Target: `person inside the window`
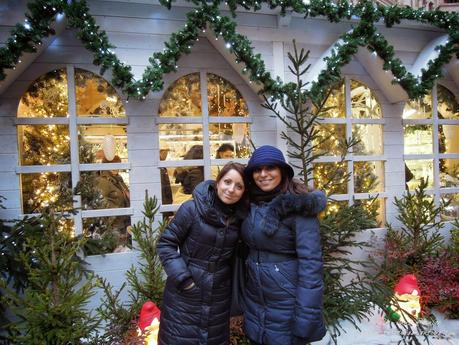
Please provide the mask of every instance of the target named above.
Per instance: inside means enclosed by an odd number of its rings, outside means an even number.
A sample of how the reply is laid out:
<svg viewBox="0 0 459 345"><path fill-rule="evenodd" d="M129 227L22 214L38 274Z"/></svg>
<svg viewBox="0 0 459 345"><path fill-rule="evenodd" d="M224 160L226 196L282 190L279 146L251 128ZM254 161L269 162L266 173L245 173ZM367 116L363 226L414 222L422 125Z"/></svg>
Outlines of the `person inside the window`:
<svg viewBox="0 0 459 345"><path fill-rule="evenodd" d="M234 157L234 147L232 144L228 143L224 143L217 149L216 154L216 159L230 159Z"/></svg>
<svg viewBox="0 0 459 345"><path fill-rule="evenodd" d="M198 184L204 180L204 170L203 166L196 166L188 168L177 168L174 172L175 179L175 183L179 183L182 185L184 194L192 194L193 190ZM203 145L193 145L186 153L183 158L184 160L188 160L203 159Z"/></svg>
<svg viewBox="0 0 459 345"><path fill-rule="evenodd" d="M104 208L125 208L130 206L130 192L122 177L117 170L102 170L98 172L95 182L95 185L102 198L102 203ZM128 232L128 227L130 224L130 216L117 216L115 217L109 217L107 225L110 229L117 237L117 249L114 251L123 251L130 243L130 236ZM104 140L103 149L97 152L96 157L100 157L102 159L102 163L121 163L121 158L117 155L114 154L114 137L111 141L109 135Z"/></svg>
<svg viewBox="0 0 459 345"><path fill-rule="evenodd" d="M169 175L166 167L160 167L161 188L162 200L162 204L172 204L173 201L172 192ZM160 152L160 160L162 161L166 160L168 155L169 149L161 149Z"/></svg>

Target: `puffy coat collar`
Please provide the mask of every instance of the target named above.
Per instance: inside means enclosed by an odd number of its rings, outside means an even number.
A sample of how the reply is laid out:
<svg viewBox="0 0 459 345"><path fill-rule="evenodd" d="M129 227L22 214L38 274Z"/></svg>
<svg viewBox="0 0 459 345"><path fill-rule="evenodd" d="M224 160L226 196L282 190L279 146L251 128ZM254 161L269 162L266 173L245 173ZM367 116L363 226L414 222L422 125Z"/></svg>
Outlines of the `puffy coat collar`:
<svg viewBox="0 0 459 345"><path fill-rule="evenodd" d="M326 195L321 191L318 190L306 193L297 195L298 194L283 194L276 197L268 204L262 228L265 234L272 237L279 228L279 224L282 219L292 215L306 216L307 217L315 216L325 209L327 200Z"/></svg>
<svg viewBox="0 0 459 345"><path fill-rule="evenodd" d="M217 198L217 193L216 188L215 181L211 180L201 182L199 185L197 185L193 192L193 196L198 213L203 217L206 222L214 226L221 226L225 224L226 217L221 210L218 209L215 205L215 198ZM247 215L247 210L244 210L239 207L238 206L235 213L235 217L231 217L230 222L236 222L241 221Z"/></svg>

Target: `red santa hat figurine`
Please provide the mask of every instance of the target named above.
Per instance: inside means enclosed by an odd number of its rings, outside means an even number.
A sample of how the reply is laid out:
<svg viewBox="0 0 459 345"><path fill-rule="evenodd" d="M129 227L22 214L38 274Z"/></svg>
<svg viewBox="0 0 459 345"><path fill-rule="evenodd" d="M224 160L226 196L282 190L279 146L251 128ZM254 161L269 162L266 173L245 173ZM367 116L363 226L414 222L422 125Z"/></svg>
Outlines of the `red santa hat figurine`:
<svg viewBox="0 0 459 345"><path fill-rule="evenodd" d="M139 328L140 332L146 335L145 342L146 345L157 345L157 340L159 328L160 310L155 303L151 301L146 301L143 305L140 312L139 323Z"/></svg>
<svg viewBox="0 0 459 345"><path fill-rule="evenodd" d="M402 276L394 288L396 302L393 303L392 308L394 312L400 315L404 322L414 323L416 318L418 318L421 311L420 301L420 297L421 293L417 281L416 276L412 274L407 274Z"/></svg>

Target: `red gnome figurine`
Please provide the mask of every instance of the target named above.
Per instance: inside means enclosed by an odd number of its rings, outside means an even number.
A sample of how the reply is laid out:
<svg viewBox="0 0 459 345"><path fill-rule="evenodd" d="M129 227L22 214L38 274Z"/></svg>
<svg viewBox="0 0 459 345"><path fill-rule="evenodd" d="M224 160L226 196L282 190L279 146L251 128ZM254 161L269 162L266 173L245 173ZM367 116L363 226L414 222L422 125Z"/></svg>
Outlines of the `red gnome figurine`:
<svg viewBox="0 0 459 345"><path fill-rule="evenodd" d="M151 301L146 301L143 305L141 309L139 320L139 328L142 333L146 334L146 344L151 345L157 345L157 337L159 329L160 311L156 304Z"/></svg>
<svg viewBox="0 0 459 345"><path fill-rule="evenodd" d="M405 274L397 283L394 288L395 296L399 304L393 306L396 312L400 314L405 322L413 323L415 321L410 317L405 314L410 314L414 318L418 318L421 310L420 301L420 290L415 275L411 274Z"/></svg>

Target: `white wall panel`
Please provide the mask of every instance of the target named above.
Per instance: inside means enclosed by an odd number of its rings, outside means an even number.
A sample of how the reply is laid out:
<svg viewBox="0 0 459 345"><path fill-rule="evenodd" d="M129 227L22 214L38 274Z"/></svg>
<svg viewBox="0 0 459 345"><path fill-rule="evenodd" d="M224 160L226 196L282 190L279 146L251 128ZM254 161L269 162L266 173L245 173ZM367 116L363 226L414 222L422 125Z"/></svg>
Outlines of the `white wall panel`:
<svg viewBox="0 0 459 345"><path fill-rule="evenodd" d="M17 159L17 154L12 154L0 153L0 162L3 164L0 164L0 172L9 172L13 171L16 167L18 162Z"/></svg>
<svg viewBox="0 0 459 345"><path fill-rule="evenodd" d="M158 155L158 150L140 149L134 149L129 151L129 161L131 164L133 169L134 168L139 167L152 166L156 163L157 165L159 153Z"/></svg>
<svg viewBox="0 0 459 345"><path fill-rule="evenodd" d="M2 201L2 206L8 209L16 209L21 207L19 200L19 190L15 189L17 190L1 190L0 195L7 199ZM11 178L10 182L14 182L13 181L17 183L16 179L14 179L10 177Z"/></svg>
<svg viewBox="0 0 459 345"><path fill-rule="evenodd" d="M19 186L19 175L17 175L14 171L10 171L8 172L0 172L0 195L2 195L3 191L5 191L18 190Z"/></svg>
<svg viewBox="0 0 459 345"><path fill-rule="evenodd" d="M0 146L2 149L2 153L5 153L16 154L18 149L17 145L16 134L2 134L0 137ZM13 132L14 133L11 129L12 128L8 128L5 130L9 133ZM2 130L0 130L0 133L2 133Z"/></svg>

